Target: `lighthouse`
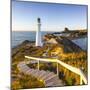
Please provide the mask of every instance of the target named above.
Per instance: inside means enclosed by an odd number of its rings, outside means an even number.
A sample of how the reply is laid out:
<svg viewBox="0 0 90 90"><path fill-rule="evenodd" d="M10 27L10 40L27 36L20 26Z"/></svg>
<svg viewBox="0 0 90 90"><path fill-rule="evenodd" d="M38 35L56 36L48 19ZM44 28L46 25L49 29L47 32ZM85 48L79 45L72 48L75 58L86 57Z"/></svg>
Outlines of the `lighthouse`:
<svg viewBox="0 0 90 90"><path fill-rule="evenodd" d="M37 25L36 38L36 46L42 46L41 37L41 22L40 18L37 18Z"/></svg>

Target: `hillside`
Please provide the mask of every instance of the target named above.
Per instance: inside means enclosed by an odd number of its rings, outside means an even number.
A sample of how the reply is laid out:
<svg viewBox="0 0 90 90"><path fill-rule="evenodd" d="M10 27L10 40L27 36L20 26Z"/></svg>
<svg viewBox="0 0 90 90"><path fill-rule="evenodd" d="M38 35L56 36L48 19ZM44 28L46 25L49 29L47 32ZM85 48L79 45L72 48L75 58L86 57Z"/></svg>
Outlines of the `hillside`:
<svg viewBox="0 0 90 90"><path fill-rule="evenodd" d="M38 47L34 46L34 42L29 41L27 40L22 43L18 46L12 49L12 80L14 77L14 81L11 83L15 86L16 81L18 80L18 83L22 82L19 79L18 75L22 77L24 77L20 73L17 68L17 64L22 61L25 61L26 60L24 56L26 55L35 57L48 58L57 58L70 65L75 67L80 68L83 70L86 75L87 75L87 53L84 51L77 45L70 40L64 37L59 37L59 38L53 35L46 35L48 36L43 38L47 38L44 43L43 47ZM72 73L68 70L67 70L61 66L59 66L59 73L60 71L59 76L60 76L59 78L63 80L66 84L67 85L78 85L79 83L79 76L74 74L75 73ZM55 74L56 72L56 65L55 63L51 63L50 65L50 63L46 64L40 63L40 68L46 70L50 70L54 72ZM42 83L37 80L37 83L36 83L32 81L33 86L31 87L34 87L38 85L38 87L42 87ZM37 65L36 64L34 65L35 64L31 65L31 64L28 66L37 68ZM30 77L33 78L29 80L34 80L34 77ZM27 80L28 77L26 76L25 80ZM50 42L50 39L52 39L52 42ZM54 39L54 44L53 42ZM25 85L27 85L26 83ZM21 85L20 87L22 87ZM30 87L29 85L28 87ZM18 88L18 85L17 86Z"/></svg>

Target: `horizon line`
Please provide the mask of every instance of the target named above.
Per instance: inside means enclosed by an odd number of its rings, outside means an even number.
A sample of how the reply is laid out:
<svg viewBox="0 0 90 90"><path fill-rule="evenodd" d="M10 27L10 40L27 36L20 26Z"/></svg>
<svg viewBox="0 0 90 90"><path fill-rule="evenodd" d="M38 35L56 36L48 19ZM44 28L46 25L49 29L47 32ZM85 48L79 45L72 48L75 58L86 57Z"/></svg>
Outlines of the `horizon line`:
<svg viewBox="0 0 90 90"><path fill-rule="evenodd" d="M82 29L69 29L70 31L77 30L89 30L85 28ZM10 30L13 31L37 31L35 30ZM40 30L43 31L54 32L53 30ZM56 31L55 29L55 32L64 31L64 29L62 30L58 30Z"/></svg>

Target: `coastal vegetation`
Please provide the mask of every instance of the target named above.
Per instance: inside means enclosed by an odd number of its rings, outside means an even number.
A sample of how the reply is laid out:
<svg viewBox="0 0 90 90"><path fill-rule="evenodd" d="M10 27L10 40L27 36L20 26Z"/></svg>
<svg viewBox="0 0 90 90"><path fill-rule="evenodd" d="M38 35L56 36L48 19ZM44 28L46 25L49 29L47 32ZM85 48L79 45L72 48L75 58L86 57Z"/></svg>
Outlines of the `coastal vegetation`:
<svg viewBox="0 0 90 90"><path fill-rule="evenodd" d="M34 77L29 75L25 75L25 74L20 72L17 67L17 64L22 61L29 61L24 57L25 55L29 56L45 58L56 58L74 67L80 68L84 73L87 77L87 52L83 50L78 46L70 40L65 37L62 37L62 36L58 38L58 37L52 34L45 35L44 39L46 39L46 43L44 43L43 47L38 47L34 46L34 41L33 44L29 41L27 40L25 41L20 45L12 49L12 63L11 68L12 74L11 72L12 80L12 90L17 90L17 88L32 88L45 87L43 82L42 82L38 80ZM80 76L75 74L76 73L73 73L60 65L58 66L59 68L59 78L62 79L66 86L67 85L80 85ZM56 73L56 65L58 64L54 63L44 63L40 62L40 70L45 70L54 71L52 72ZM37 68L37 64L26 64L31 68L35 68L35 69ZM51 38L55 38L53 39L56 40L57 44L53 44L49 42L48 42ZM67 28L66 29L67 31Z"/></svg>
<svg viewBox="0 0 90 90"><path fill-rule="evenodd" d="M36 88L37 87L38 88L45 87L43 82L41 82L41 81L36 79L35 77L21 73L18 73L17 77L15 78L17 79L12 80L12 86L11 84L12 90L25 89L32 88Z"/></svg>

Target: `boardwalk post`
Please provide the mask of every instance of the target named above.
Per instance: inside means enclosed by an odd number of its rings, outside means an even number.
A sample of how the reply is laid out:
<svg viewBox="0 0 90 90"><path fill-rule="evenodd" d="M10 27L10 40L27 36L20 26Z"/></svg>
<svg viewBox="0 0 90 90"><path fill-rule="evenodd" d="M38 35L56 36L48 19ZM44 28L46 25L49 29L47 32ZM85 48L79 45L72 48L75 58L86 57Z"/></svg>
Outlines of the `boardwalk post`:
<svg viewBox="0 0 90 90"><path fill-rule="evenodd" d="M39 69L39 61L43 61L48 62L46 61L55 62L57 63L57 75L59 75L58 64L62 65L63 67L69 70L78 75L80 75L80 84L83 84L83 81L86 85L87 83L87 78L83 72L82 70L81 72L81 70L77 68L67 64L57 59L52 59L54 60L50 59L42 58L38 58L27 56L24 57L26 58L36 60L38 60L38 71Z"/></svg>
<svg viewBox="0 0 90 90"><path fill-rule="evenodd" d="M58 66L58 61L57 64L57 77L59 75Z"/></svg>
<svg viewBox="0 0 90 90"><path fill-rule="evenodd" d="M82 80L82 76L80 76L80 85L84 84L83 83Z"/></svg>
<svg viewBox="0 0 90 90"><path fill-rule="evenodd" d="M38 71L39 69L39 65L40 61L38 59Z"/></svg>

